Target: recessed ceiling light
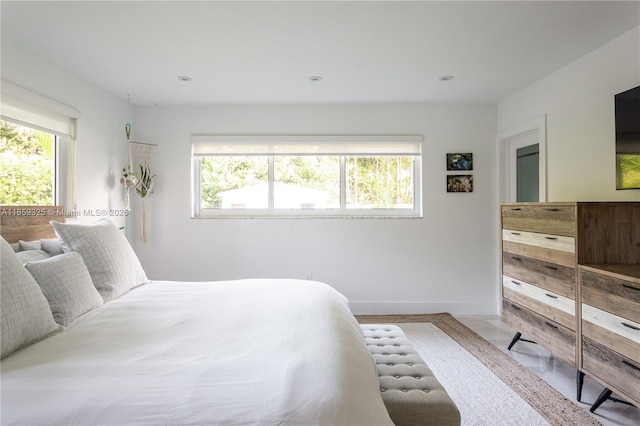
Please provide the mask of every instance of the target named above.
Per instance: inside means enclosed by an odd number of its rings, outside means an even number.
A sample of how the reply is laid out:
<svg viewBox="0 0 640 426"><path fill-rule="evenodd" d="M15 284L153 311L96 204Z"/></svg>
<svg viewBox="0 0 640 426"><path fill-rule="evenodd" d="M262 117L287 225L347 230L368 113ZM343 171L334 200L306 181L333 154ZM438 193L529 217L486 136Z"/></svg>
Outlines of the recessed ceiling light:
<svg viewBox="0 0 640 426"><path fill-rule="evenodd" d="M455 78L453 77L455 76L448 75L443 76L439 77L439 80L442 81L449 81Z"/></svg>
<svg viewBox="0 0 640 426"><path fill-rule="evenodd" d="M324 77L315 75L316 76L312 76L308 77L309 81L314 82L319 82L323 80L323 78Z"/></svg>
<svg viewBox="0 0 640 426"><path fill-rule="evenodd" d="M180 81L184 82L188 82L192 81L192 78L188 76L179 76L176 78Z"/></svg>

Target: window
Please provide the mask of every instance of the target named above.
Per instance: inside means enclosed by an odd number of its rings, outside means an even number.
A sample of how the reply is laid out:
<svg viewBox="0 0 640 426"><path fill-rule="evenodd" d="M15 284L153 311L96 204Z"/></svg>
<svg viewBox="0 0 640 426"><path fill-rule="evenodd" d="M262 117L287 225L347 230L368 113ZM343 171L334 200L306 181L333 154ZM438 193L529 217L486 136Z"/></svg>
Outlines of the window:
<svg viewBox="0 0 640 426"><path fill-rule="evenodd" d="M421 217L420 179L421 137L417 136L216 136L194 135L192 139L193 193L193 217L297 217L320 216L351 217Z"/></svg>
<svg viewBox="0 0 640 426"><path fill-rule="evenodd" d="M75 209L73 193L75 130L75 120L80 116L77 110L35 93L2 79L1 115L0 121L0 205L63 205L70 210Z"/></svg>
<svg viewBox="0 0 640 426"><path fill-rule="evenodd" d="M56 161L58 157L58 148L57 137L50 133L17 124L0 119L0 205L56 205L56 192Z"/></svg>

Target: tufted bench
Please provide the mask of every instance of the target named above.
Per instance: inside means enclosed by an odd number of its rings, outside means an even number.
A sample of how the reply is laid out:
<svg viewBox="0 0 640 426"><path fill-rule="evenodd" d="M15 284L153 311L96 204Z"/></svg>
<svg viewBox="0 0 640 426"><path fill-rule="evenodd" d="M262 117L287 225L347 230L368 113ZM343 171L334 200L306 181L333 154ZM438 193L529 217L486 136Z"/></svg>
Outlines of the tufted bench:
<svg viewBox="0 0 640 426"><path fill-rule="evenodd" d="M410 344L404 333L398 326L385 324L362 324L361 327L368 347L377 365L381 394L392 421L398 426L437 425L460 425L461 419L459 410L423 360Z"/></svg>

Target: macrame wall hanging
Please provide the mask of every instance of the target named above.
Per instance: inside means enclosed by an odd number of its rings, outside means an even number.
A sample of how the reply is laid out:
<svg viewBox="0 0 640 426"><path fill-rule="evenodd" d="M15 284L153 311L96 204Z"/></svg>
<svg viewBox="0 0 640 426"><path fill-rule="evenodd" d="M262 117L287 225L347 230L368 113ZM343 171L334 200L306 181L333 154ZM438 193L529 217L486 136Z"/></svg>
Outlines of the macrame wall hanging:
<svg viewBox="0 0 640 426"><path fill-rule="evenodd" d="M138 180L133 168L132 153L130 136L131 134L131 126L128 122L125 126L126 142L125 158L120 181L124 188L124 192L125 202L124 209L130 212L130 188L137 186Z"/></svg>
<svg viewBox="0 0 640 426"><path fill-rule="evenodd" d="M133 188L136 195L142 199L142 208L141 215L142 219L141 234L141 243L146 244L146 199L153 194L154 188L154 180L155 176L151 170L151 160L153 149L157 146L154 144L130 141L131 124L126 123L125 129L127 140L129 163L123 167L121 182L125 188L125 209L130 210L129 188Z"/></svg>

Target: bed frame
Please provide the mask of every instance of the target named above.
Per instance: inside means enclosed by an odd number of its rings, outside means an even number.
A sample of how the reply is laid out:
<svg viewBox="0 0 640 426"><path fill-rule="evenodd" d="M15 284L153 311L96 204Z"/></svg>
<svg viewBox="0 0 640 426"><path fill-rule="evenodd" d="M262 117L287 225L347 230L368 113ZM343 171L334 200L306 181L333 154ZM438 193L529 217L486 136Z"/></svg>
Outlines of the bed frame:
<svg viewBox="0 0 640 426"><path fill-rule="evenodd" d="M29 241L56 237L53 227L50 225L50 221L65 222L65 209L61 206L0 206L0 233L5 240L10 243L16 243L20 240Z"/></svg>

